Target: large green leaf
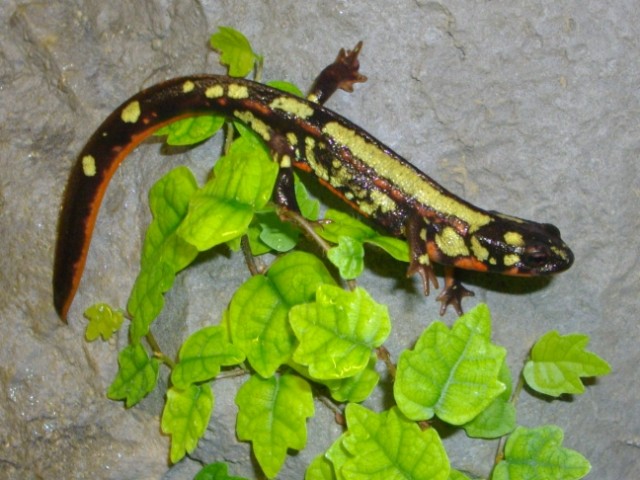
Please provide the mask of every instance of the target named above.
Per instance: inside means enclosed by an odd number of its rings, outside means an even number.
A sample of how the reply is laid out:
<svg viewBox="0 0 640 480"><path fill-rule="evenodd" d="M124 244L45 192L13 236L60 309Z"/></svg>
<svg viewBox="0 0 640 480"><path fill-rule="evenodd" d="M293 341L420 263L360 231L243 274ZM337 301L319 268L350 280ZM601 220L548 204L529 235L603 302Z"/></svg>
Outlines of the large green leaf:
<svg viewBox="0 0 640 480"><path fill-rule="evenodd" d="M221 366L226 366L239 364L244 360L245 356L239 348L229 342L225 328L221 326L209 326L195 332L185 341L180 350L179 361L172 370L171 378L173 385L179 388L186 388L189 384L211 380L217 376L220 371Z"/></svg>
<svg viewBox="0 0 640 480"><path fill-rule="evenodd" d="M346 454L335 455L335 448L330 456L339 478L358 480L377 480L404 479L427 480L448 480L450 467L447 455L436 430L432 428L423 431L415 422L409 420L395 407L382 413L375 413L357 404L349 404L346 409L346 416L348 431L340 438Z"/></svg>
<svg viewBox="0 0 640 480"><path fill-rule="evenodd" d="M578 452L562 447L563 433L561 429L553 425L534 428L517 427L510 436L505 446L505 459L498 463L493 472L492 480L521 480L542 479L565 480L577 480L587 475L591 467L588 461Z"/></svg>
<svg viewBox="0 0 640 480"><path fill-rule="evenodd" d="M190 385L184 390L171 387L167 392L167 400L162 414L161 427L164 433L171 435L171 447L170 458L172 463L178 462L186 453L190 453L196 448L198 440L203 436L210 419L213 408L214 399L211 387L207 384L200 385Z"/></svg>
<svg viewBox="0 0 640 480"><path fill-rule="evenodd" d="M319 379L334 379L351 377L362 371L366 367L373 349L381 345L387 337L391 328L387 308L373 301L364 289L358 288L352 292L347 292L336 286L330 285L320 285L316 294L316 302L293 307L289 317L291 325L299 341L299 345L294 353L293 360L308 367L311 377Z"/></svg>
<svg viewBox="0 0 640 480"><path fill-rule="evenodd" d="M220 52L220 59L221 63L228 66L228 72L231 77L243 77L250 73L259 57L252 49L250 44L246 37L240 32L230 27L220 26L217 32L211 36L210 41L211 47Z"/></svg>
<svg viewBox="0 0 640 480"><path fill-rule="evenodd" d="M399 358L396 380L394 387L394 396L401 411L411 420L421 420L430 419L434 414L443 420L455 425L460 425L470 421L490 404L507 387L497 378L506 354L505 348L494 345L490 342L491 321L489 311L486 305L480 304L469 312L458 319L450 330L443 322L434 322L424 331L413 350L404 351Z"/></svg>
<svg viewBox="0 0 640 480"><path fill-rule="evenodd" d="M265 379L253 375L239 390L236 399L236 403L239 409L236 426L237 435L240 440L251 441L256 458L267 477L272 478L277 474L285 460L288 449L301 450L307 443L306 419L314 414L313 400L309 384L299 376L292 374L286 374Z"/></svg>
<svg viewBox="0 0 640 480"><path fill-rule="evenodd" d="M126 407L131 407L140 401L150 392L154 389L157 382L159 369L159 361L154 358L150 358L144 347L139 343L126 346L119 354L118 359L119 368L116 376L109 388L107 393L108 397L114 400L125 400Z"/></svg>

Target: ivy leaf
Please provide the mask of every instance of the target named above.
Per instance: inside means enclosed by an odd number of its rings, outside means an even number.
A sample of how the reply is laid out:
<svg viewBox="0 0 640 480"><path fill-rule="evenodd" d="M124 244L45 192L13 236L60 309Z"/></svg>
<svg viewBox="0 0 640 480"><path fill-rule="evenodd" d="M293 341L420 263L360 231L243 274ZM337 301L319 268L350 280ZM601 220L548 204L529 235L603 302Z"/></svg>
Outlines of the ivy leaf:
<svg viewBox="0 0 640 480"><path fill-rule="evenodd" d="M207 250L217 245L239 237L245 233L256 211L260 211L270 199L278 171L278 165L271 161L268 155L262 149L257 149L247 140L240 136L232 145L227 156L220 157L214 169L215 177L193 196L189 205L188 214L178 229L178 235L201 251Z"/></svg>
<svg viewBox="0 0 640 480"><path fill-rule="evenodd" d="M319 201L313 198L309 195L308 191L296 173L294 173L294 189L296 200L300 209L300 211L304 218L315 222L319 217L320 205Z"/></svg>
<svg viewBox="0 0 640 480"><path fill-rule="evenodd" d="M556 331L551 331L544 335L534 346L531 353L531 358L525 366L523 374L528 385L535 390L544 394L556 397L565 394L582 394L585 389L580 377L589 377L608 374L612 371L609 364L594 353L585 350L589 340L588 335L578 334L561 335Z"/></svg>
<svg viewBox="0 0 640 480"><path fill-rule="evenodd" d="M212 48L220 52L220 59L221 63L228 66L228 74L233 77L243 77L250 73L253 68L256 61L261 58L255 53L254 53L248 40L243 34L232 28L220 26L216 33L211 36L210 41Z"/></svg>
<svg viewBox="0 0 640 480"><path fill-rule="evenodd" d="M480 304L456 321L451 330L442 322L434 322L423 332L414 349L403 352L399 358L396 380L394 387L394 396L401 411L412 420L430 419L434 414L443 420L454 425L460 425L468 422L481 412L499 395L506 389L505 385L497 379L506 354L505 349L491 344L489 338L491 327L490 312L485 304Z"/></svg>
<svg viewBox="0 0 640 480"><path fill-rule="evenodd" d="M214 403L213 392L208 384L190 385L183 390L172 387L167 390L167 400L162 414L161 425L162 431L166 434L171 435L171 442L170 461L175 463L182 459L186 453L190 453L196 448L198 440L203 436L210 419Z"/></svg>
<svg viewBox="0 0 640 480"><path fill-rule="evenodd" d="M176 229L187 213L188 205L197 188L195 179L191 171L185 167L178 167L161 178L152 188L149 194L150 208L154 218L147 231L143 247L141 262L142 267L134 285L128 304L128 309L132 316L131 337L135 342L148 333L149 327L162 310L164 303L163 294L172 287L176 273L191 263L197 255L197 250L176 235Z"/></svg>
<svg viewBox="0 0 640 480"><path fill-rule="evenodd" d="M334 463L339 478L378 480L386 480L394 478L406 478L426 480L448 480L450 469L448 457L436 430L432 428L422 431L418 425L404 417L396 407L382 413L375 413L357 404L349 404L346 408L346 417L348 430L342 438L342 444L347 452L343 462L337 464L334 456L330 457Z"/></svg>
<svg viewBox="0 0 640 480"><path fill-rule="evenodd" d="M591 468L589 462L580 454L573 450L562 447L563 433L561 429L553 425L534 428L517 427L506 442L505 449L505 459L497 464L491 480L525 480L537 478L571 480L577 480L587 475Z"/></svg>
<svg viewBox="0 0 640 480"><path fill-rule="evenodd" d="M381 345L387 337L391 329L389 316L386 306L375 303L364 289L358 288L351 293L332 285L320 285L316 294L316 302L296 306L292 308L289 317L290 323L300 343L293 355L294 361L309 367L309 372L312 377L319 379L330 379L345 378L355 375L366 367L373 349Z"/></svg>
<svg viewBox="0 0 640 480"><path fill-rule="evenodd" d="M294 84L290 82L274 80L272 81L266 82L266 85L291 94L299 97L304 98L304 95L300 89Z"/></svg>
<svg viewBox="0 0 640 480"><path fill-rule="evenodd" d="M211 137L221 129L225 121L225 117L221 115L197 115L199 116L190 117L175 121L157 130L154 134L156 136L166 136L165 142L169 145L176 146L186 146L193 145L206 140Z"/></svg>
<svg viewBox="0 0 640 480"><path fill-rule="evenodd" d="M463 426L468 436L476 438L486 438L488 439L501 437L511 432L516 426L516 410L514 405L510 401L512 390L512 383L510 371L505 361L503 363L498 378L506 387L505 391L495 398L493 402L484 410L472 420Z"/></svg>
<svg viewBox="0 0 640 480"><path fill-rule="evenodd" d="M338 245L331 248L328 252L327 257L339 270L341 277L348 280L354 279L360 275L364 268L364 248L361 242L351 237L341 236L338 240Z"/></svg>
<svg viewBox="0 0 640 480"><path fill-rule="evenodd" d="M245 356L239 348L229 342L225 328L221 326L210 326L197 331L190 336L181 347L179 355L179 361L172 371L171 378L173 385L177 388L183 389L194 383L212 380L218 375L222 366L236 365L244 360Z"/></svg>
<svg viewBox="0 0 640 480"><path fill-rule="evenodd" d="M286 374L265 379L253 375L239 390L236 399L236 404L239 409L236 426L237 435L240 440L252 442L254 454L266 476L272 478L277 474L285 460L287 449L301 450L306 444L307 435L306 426L306 419L314 414L313 400L309 384L299 376L292 374Z"/></svg>
<svg viewBox="0 0 640 480"><path fill-rule="evenodd" d="M233 343L245 353L249 362L256 372L264 377L272 376L277 368L288 360L292 356L296 340L288 321L289 310L295 305L312 301L319 285L334 282L330 274L321 262L312 255L301 252L293 252L277 259L272 265L266 275L257 275L251 278L237 290L229 305L229 324Z"/></svg>
<svg viewBox="0 0 640 480"><path fill-rule="evenodd" d="M197 473L193 480L249 480L244 477L228 476L228 467L226 463L221 462L217 462L205 466Z"/></svg>
<svg viewBox="0 0 640 480"><path fill-rule="evenodd" d="M123 312L119 310L115 310L105 303L100 303L90 306L84 313L85 317L89 320L84 337L90 342L95 341L100 335L104 341L110 339L113 333L119 330L123 322Z"/></svg>
<svg viewBox="0 0 640 480"><path fill-rule="evenodd" d="M298 231L291 223L281 221L275 211L257 215L260 228L259 239L266 245L277 252L286 252L292 249L297 243L299 235Z"/></svg>
<svg viewBox="0 0 640 480"><path fill-rule="evenodd" d="M304 480L337 480L334 472L332 463L325 455L321 454L316 457L310 464L306 470Z"/></svg>
<svg viewBox="0 0 640 480"><path fill-rule="evenodd" d="M140 343L128 345L119 353L118 358L119 369L107 392L107 396L113 400L125 400L125 405L128 408L136 404L155 388L157 382L159 369L159 361L155 358L150 358L145 349Z"/></svg>
<svg viewBox="0 0 640 480"><path fill-rule="evenodd" d="M369 243L379 247L391 255L395 259L405 262L409 262L409 252L407 242L393 237L381 235L374 230L358 220L340 211L328 209L324 218L330 222L318 227L317 231L320 236L333 243L338 243L341 236L349 237L362 243Z"/></svg>

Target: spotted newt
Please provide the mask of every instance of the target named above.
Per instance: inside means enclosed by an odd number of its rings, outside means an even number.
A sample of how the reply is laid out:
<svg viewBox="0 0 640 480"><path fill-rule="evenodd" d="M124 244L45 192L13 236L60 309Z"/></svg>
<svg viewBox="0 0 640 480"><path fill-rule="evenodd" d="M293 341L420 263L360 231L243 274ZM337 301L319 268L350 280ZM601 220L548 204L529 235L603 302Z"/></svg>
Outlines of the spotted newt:
<svg viewBox="0 0 640 480"><path fill-rule="evenodd" d="M124 102L100 126L80 153L69 179L60 218L54 270L54 305L61 318L65 319L81 279L99 206L112 175L127 155L157 129L182 118L208 114L221 114L244 123L264 140L280 168L273 197L275 202L286 209L298 211L293 190L293 167L310 172L328 189L389 234L407 239L410 252L408 275L421 274L425 294L429 294L430 284L439 288L432 263L444 265L445 285L438 298L442 314L450 304L461 314L461 298L472 294L454 276L454 268L522 276L539 276L567 270L573 262L573 254L561 238L559 230L551 224L535 222L479 208L451 193L367 132L335 112L324 107L326 100L338 89L352 91L354 83L367 80L359 71L360 42L352 51L341 51L335 61L321 72L305 99L253 81L219 75L200 75L172 79L143 90Z"/></svg>

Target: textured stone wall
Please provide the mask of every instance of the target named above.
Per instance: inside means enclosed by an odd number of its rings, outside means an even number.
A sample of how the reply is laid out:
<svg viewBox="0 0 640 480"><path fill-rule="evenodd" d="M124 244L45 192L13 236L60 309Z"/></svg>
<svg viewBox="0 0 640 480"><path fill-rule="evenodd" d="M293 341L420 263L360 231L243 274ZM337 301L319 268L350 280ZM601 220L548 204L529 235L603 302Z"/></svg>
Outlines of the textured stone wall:
<svg viewBox="0 0 640 480"><path fill-rule="evenodd" d="M549 329L591 334L591 349L612 362L614 373L590 385L585 394L567 401L543 402L525 393L520 404L519 423L530 426L554 422L566 430L565 446L581 451L593 464L591 479L640 478L640 379L639 271L640 11L635 1L502 2L428 1L255 2L182 0L39 2L5 0L0 5L0 237L3 246L0 265L0 478L91 478L120 479L191 478L200 461L228 460L234 475L255 476L247 445L235 442L233 393L242 379L216 382L216 409L206 438L191 458L171 468L168 464L168 440L158 432L162 397L155 393L131 411L104 397L126 338L88 344L83 340L83 308L99 300L124 306L136 273L144 227L150 222L146 196L152 182L175 165L188 164L203 180L220 148L218 140L180 155L163 155L157 141L138 149L116 174L104 201L82 284L65 326L58 319L52 307L51 276L58 210L68 173L78 151L102 119L125 98L156 81L187 73L222 71L206 42L217 25L230 25L244 32L266 59L264 78L290 80L305 88L338 51L363 39L362 70L370 79L353 94L337 94L328 104L404 155L450 189L481 206L556 224L577 255L574 268L550 282L523 281L469 274L464 277L478 295L466 305L485 300L493 311L496 342L510 348L509 364L517 372L531 342ZM248 275L240 258L220 248L179 277L155 330L166 351L173 351L194 328L217 321L232 292ZM405 280L399 266L369 271L361 282L381 301L389 304L395 327L387 347L396 357L437 314L438 304L421 296L416 280ZM340 433L331 413L317 401L308 450L288 459L280 478L300 479L305 465ZM495 445L471 442L458 433L446 441L457 467L487 474ZM384 402L385 383L368 405Z"/></svg>

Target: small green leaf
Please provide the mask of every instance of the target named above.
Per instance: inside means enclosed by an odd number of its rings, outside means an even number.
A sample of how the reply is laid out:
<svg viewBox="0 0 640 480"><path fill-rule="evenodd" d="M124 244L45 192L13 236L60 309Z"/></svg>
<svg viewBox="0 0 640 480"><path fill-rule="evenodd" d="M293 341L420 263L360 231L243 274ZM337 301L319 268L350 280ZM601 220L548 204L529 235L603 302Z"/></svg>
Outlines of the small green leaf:
<svg viewBox="0 0 640 480"><path fill-rule="evenodd" d="M308 220L315 221L319 218L320 204L318 201L310 196L305 186L299 178L297 174L294 173L294 188L296 200L300 209L301 214Z"/></svg>
<svg viewBox="0 0 640 480"><path fill-rule="evenodd" d="M242 137L234 141L228 154L219 159L214 169L215 177L193 196L189 205L189 212L178 230L178 235L201 251L207 250L217 245L241 236L246 232L255 212L261 210L270 199L278 171L278 165L271 161L268 155Z"/></svg>
<svg viewBox="0 0 640 480"><path fill-rule="evenodd" d="M310 464L305 473L304 480L336 480L336 478L332 463L325 455L321 454L316 457Z"/></svg>
<svg viewBox="0 0 640 480"><path fill-rule="evenodd" d="M243 34L232 28L220 26L216 33L211 36L210 41L212 48L220 52L220 59L221 63L229 67L228 72L230 76L237 77L243 77L250 73L259 57L258 55L254 53L248 40Z"/></svg>
<svg viewBox="0 0 640 480"><path fill-rule="evenodd" d="M341 236L338 241L338 245L331 248L328 252L327 257L339 270L341 277L348 280L354 279L360 275L364 268L364 248L362 243L350 237Z"/></svg>
<svg viewBox="0 0 640 480"><path fill-rule="evenodd" d="M213 392L208 384L192 385L183 390L172 387L167 390L167 400L162 414L161 425L162 431L166 434L171 435L171 444L170 461L175 463L182 459L186 453L190 453L196 448L198 440L203 436L210 419L214 403Z"/></svg>
<svg viewBox="0 0 640 480"><path fill-rule="evenodd" d="M505 361L503 363L498 378L506 387L505 391L495 398L493 402L484 410L472 420L463 426L468 436L476 438L497 438L505 435L511 432L516 426L516 410L514 405L510 401L512 390L512 383L510 371Z"/></svg>
<svg viewBox="0 0 640 480"><path fill-rule="evenodd" d="M166 144L174 146L184 146L193 145L203 141L211 137L220 130L225 121L225 117L221 115L199 115L178 120L165 126L154 132L154 136L166 136Z"/></svg>
<svg viewBox="0 0 640 480"><path fill-rule="evenodd" d="M299 97L304 98L304 95L300 89L294 84L286 81L281 81L275 80L273 81L266 82L266 85L270 86L277 89L291 94Z"/></svg>
<svg viewBox="0 0 640 480"><path fill-rule="evenodd" d="M277 474L285 460L287 449L301 450L307 443L306 419L314 414L313 400L309 384L299 376L292 374L285 374L279 377L275 376L265 379L253 375L239 390L236 399L236 403L239 409L236 426L237 435L240 440L252 442L255 456L267 477L272 478Z"/></svg>
<svg viewBox="0 0 640 480"><path fill-rule="evenodd" d="M89 320L84 337L90 342L96 340L100 335L104 341L111 338L112 334L119 330L123 322L123 312L119 310L115 310L105 303L100 303L90 306L84 313L85 317Z"/></svg>
<svg viewBox="0 0 640 480"><path fill-rule="evenodd" d="M227 463L217 462L205 466L197 473L193 480L249 480L244 477L228 476L228 468Z"/></svg>
<svg viewBox="0 0 640 480"><path fill-rule="evenodd" d="M377 246L387 252L394 258L401 261L409 262L409 252L407 242L396 238L381 235L374 230L358 220L346 214L336 210L328 209L324 218L330 222L318 227L317 231L320 236L333 243L338 243L341 236L349 237L362 243L369 243Z"/></svg>
<svg viewBox="0 0 640 480"><path fill-rule="evenodd" d="M573 450L562 447L563 431L556 426L551 425L534 428L517 427L506 442L505 449L505 459L497 464L493 473L492 480L518 480L541 479L576 480L582 478L587 475L591 468L589 462L580 454Z"/></svg>
<svg viewBox="0 0 640 480"><path fill-rule="evenodd" d="M118 357L119 369L114 380L108 389L107 396L113 400L125 400L125 405L128 408L136 404L155 388L157 382L159 369L159 361L154 358L149 358L146 349L139 343L127 346L120 352Z"/></svg>
<svg viewBox="0 0 640 480"><path fill-rule="evenodd" d="M531 358L525 366L523 374L528 385L535 390L544 394L556 397L565 394L580 394L584 392L584 386L580 378L605 375L611 372L611 368L608 363L595 354L585 350L589 340L588 335L578 334L571 334L562 336L556 331L551 331L544 335L534 346L531 353Z"/></svg>
<svg viewBox="0 0 640 480"><path fill-rule="evenodd" d="M292 356L296 340L288 321L288 314L292 306L312 300L319 285L326 283L333 283L333 279L322 263L312 255L300 252L293 252L277 259L272 265L266 275L257 275L251 278L237 290L229 306L229 324L233 343L245 353L250 364L262 377L269 377Z"/></svg>
<svg viewBox="0 0 640 480"><path fill-rule="evenodd" d="M436 430L432 428L422 431L416 423L405 418L395 407L385 412L378 414L356 404L349 404L346 408L348 431L342 438L342 444L348 453L345 460L340 464L331 456L339 478L375 480L402 479L448 480L450 469L449 460Z"/></svg>
<svg viewBox="0 0 640 480"><path fill-rule="evenodd" d="M257 215L260 228L259 240L277 252L286 252L292 249L298 241L299 233L295 226L290 223L281 221L275 211Z"/></svg>
<svg viewBox="0 0 640 480"><path fill-rule="evenodd" d="M320 285L316 294L316 302L296 306L292 308L289 317L290 323L300 343L293 355L294 361L309 367L309 372L312 377L319 379L334 379L351 377L362 371L366 367L373 349L381 345L387 337L391 329L389 316L386 306L375 303L364 289L358 288L351 293L332 285Z"/></svg>
<svg viewBox="0 0 640 480"><path fill-rule="evenodd" d="M197 331L190 336L180 348L179 361L172 370L171 379L174 386L182 389L186 388L189 384L211 380L219 374L221 366L239 365L246 357L239 348L229 342L225 328L221 326L210 326Z"/></svg>
<svg viewBox="0 0 640 480"><path fill-rule="evenodd" d="M443 420L454 425L460 425L468 422L488 406L507 387L497 379L506 354L505 348L491 344L489 338L491 321L488 308L484 304L480 304L456 321L451 330L442 322L434 322L423 332L414 349L403 352L399 358L394 393L398 406L407 417L413 420L430 419L434 414Z"/></svg>

